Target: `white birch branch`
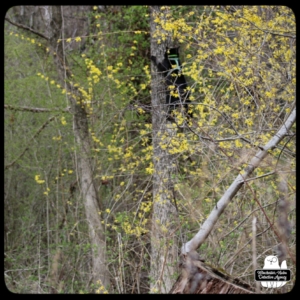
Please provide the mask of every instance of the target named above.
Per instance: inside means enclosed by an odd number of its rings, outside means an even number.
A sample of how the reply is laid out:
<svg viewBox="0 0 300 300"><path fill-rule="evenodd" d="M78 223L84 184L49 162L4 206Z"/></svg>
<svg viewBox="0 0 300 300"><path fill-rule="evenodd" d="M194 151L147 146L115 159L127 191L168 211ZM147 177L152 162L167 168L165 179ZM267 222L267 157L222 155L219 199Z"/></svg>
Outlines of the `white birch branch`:
<svg viewBox="0 0 300 300"><path fill-rule="evenodd" d="M203 242L204 242L216 223L218 219L225 209L226 207L242 186L251 173L258 167L261 162L267 155L270 150L274 149L285 136L288 135L288 132L294 123L296 119L296 108L294 108L290 115L285 122L278 131L263 148L263 149L257 152L248 165L237 177L218 202L206 220L202 225L196 235L189 241L183 245L181 250L183 254L198 249Z"/></svg>

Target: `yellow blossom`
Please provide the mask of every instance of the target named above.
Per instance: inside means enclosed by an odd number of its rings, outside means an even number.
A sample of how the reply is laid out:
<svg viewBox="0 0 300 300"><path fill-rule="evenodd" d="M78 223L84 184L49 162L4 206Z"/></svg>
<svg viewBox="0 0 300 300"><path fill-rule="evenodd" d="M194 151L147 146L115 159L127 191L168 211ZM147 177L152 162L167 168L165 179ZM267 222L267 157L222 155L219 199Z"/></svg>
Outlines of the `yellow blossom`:
<svg viewBox="0 0 300 300"><path fill-rule="evenodd" d="M236 140L235 141L235 145L237 148L241 148L243 145L239 139L238 139Z"/></svg>
<svg viewBox="0 0 300 300"><path fill-rule="evenodd" d="M46 181L45 180L41 180L40 177L40 175L35 175L35 180L38 184L42 184Z"/></svg>
<svg viewBox="0 0 300 300"><path fill-rule="evenodd" d="M45 192L42 194L48 195L50 190L50 188L47 188Z"/></svg>
<svg viewBox="0 0 300 300"><path fill-rule="evenodd" d="M62 118L61 116L61 121L62 125L66 125L67 123L64 116Z"/></svg>
<svg viewBox="0 0 300 300"><path fill-rule="evenodd" d="M61 136L55 137L56 136L52 137L52 139L58 141L62 139L62 137Z"/></svg>

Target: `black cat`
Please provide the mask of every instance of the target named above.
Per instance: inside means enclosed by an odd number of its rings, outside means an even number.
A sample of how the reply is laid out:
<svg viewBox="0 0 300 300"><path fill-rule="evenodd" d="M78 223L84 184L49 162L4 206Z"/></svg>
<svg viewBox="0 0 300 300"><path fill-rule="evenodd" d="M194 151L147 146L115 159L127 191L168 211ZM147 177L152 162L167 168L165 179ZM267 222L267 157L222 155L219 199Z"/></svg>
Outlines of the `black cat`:
<svg viewBox="0 0 300 300"><path fill-rule="evenodd" d="M171 95L171 89L167 88L166 104L168 105L168 119L173 120L172 112L178 107L184 107L185 112L188 116L192 117L192 113L188 113L188 103L192 102L188 99L190 94L187 90L188 85L184 76L181 72L182 67L179 58L179 47L167 49L164 55L164 58L162 62L157 62L156 56L151 56L151 59L157 67L159 72L162 72L165 77L165 82L167 86L175 86L172 92L179 96L175 97Z"/></svg>

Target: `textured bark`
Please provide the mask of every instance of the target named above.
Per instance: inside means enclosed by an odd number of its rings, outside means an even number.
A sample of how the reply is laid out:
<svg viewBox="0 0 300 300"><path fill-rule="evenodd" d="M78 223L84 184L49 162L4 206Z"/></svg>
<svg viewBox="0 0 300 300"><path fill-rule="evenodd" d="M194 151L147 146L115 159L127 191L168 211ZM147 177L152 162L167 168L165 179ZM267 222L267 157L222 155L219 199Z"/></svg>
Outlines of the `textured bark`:
<svg viewBox="0 0 300 300"><path fill-rule="evenodd" d="M175 282L172 278L177 270L178 248L178 243L175 235L175 231L177 219L177 212L173 197L171 176L176 171L175 164L175 156L169 154L167 149L162 149L160 145L162 141L165 143L172 138L174 131L172 124L166 121L166 94L163 76L159 74L152 63L152 75L151 90L152 100L153 156L154 171L153 178L153 210L151 240L151 269L150 273L151 287L152 292L167 293ZM153 36L156 29L156 23L154 23L154 17L153 13L159 11L159 7L153 6L151 10L151 54L157 57L158 61L162 61L167 46L171 47L169 39L159 45Z"/></svg>
<svg viewBox="0 0 300 300"><path fill-rule="evenodd" d="M105 256L106 247L103 228L100 217L98 213L100 209L97 200L97 194L93 179L93 171L91 159L90 140L88 128L88 118L83 104L70 97L71 110L73 114L73 127L75 138L79 148L78 155L78 173L80 177L81 191L85 206L86 216L89 226L89 235L92 247L93 273L93 278L95 283L100 279L103 285L108 286L109 280L108 271L106 265L106 254ZM57 44L57 40L62 38L61 34L63 29L62 24L62 14L61 7L52 7L52 14L51 27L53 29L50 41L52 49L56 51L55 59L59 75L63 81L66 77L71 79L68 69L68 65L65 59L63 51L62 43ZM67 81L67 90L70 91L80 99L80 93Z"/></svg>
<svg viewBox="0 0 300 300"><path fill-rule="evenodd" d="M170 291L171 294L250 294L254 293L253 289L247 284L242 281L216 269L210 266L199 260L199 257L196 251L192 251L186 255L182 255L182 275L178 279Z"/></svg>
<svg viewBox="0 0 300 300"><path fill-rule="evenodd" d="M53 24L50 25L51 21L53 17L52 12L53 6L38 5L36 6L24 6L15 6L9 9L6 20L10 22L11 20L15 21L11 24L18 26L28 32L31 32L42 38L49 39L51 34ZM89 33L89 26L88 13L92 10L92 6L64 6L62 11L64 19L65 26L64 27L64 33L67 38L71 37L73 38L76 36L87 36ZM67 44L68 49L72 48L73 50L81 46L81 44L72 42Z"/></svg>

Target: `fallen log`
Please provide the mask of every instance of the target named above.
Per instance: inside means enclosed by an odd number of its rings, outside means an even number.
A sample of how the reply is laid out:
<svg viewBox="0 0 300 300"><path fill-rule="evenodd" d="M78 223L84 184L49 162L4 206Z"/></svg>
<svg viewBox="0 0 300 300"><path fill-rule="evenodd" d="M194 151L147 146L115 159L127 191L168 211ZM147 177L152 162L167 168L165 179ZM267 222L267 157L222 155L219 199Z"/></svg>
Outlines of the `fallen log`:
<svg viewBox="0 0 300 300"><path fill-rule="evenodd" d="M181 266L182 273L171 289L169 293L174 294L251 294L255 293L254 289L248 284L237 278L235 278L226 273L215 268L206 263L201 259L196 251L192 251L181 256Z"/></svg>

